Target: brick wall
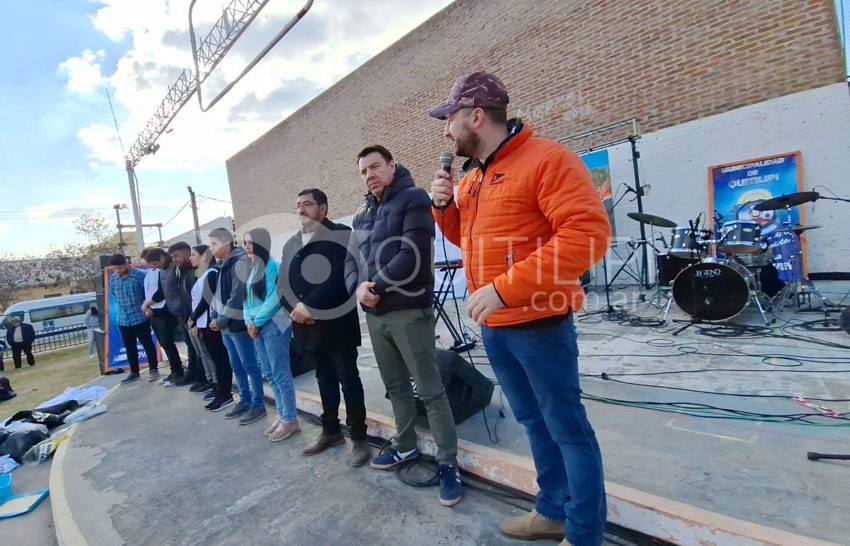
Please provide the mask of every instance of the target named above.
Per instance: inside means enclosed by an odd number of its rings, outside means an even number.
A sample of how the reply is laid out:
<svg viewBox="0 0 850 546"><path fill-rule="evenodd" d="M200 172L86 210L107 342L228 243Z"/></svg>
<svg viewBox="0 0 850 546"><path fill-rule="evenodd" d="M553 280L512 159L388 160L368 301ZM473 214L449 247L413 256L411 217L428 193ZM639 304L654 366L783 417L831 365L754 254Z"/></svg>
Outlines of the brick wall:
<svg viewBox="0 0 850 546"><path fill-rule="evenodd" d="M511 94L510 116L518 113L542 136L559 138L625 118L638 117L645 133L779 97L844 81L844 68L832 0L637 0L623 3L601 0L458 0L298 111L226 162L237 225L253 226L264 216L289 211L299 189L317 185L329 194L332 218L349 214L358 207L364 192L354 157L365 144L383 143L411 170L418 185L428 188L440 151L449 149L442 135L443 123L428 117L426 111L444 99L457 75L482 68L501 76Z"/></svg>

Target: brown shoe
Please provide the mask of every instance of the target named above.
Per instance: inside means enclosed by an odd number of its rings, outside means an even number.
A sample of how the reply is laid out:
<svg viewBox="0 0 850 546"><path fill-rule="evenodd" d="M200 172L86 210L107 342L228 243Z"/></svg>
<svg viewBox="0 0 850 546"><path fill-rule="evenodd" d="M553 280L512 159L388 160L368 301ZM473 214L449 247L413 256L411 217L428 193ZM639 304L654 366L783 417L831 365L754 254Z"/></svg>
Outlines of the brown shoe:
<svg viewBox="0 0 850 546"><path fill-rule="evenodd" d="M367 440L357 440L352 442L352 451L350 461L350 466L355 467L360 467L366 464L372 458L372 452Z"/></svg>
<svg viewBox="0 0 850 546"><path fill-rule="evenodd" d="M291 436L296 433L300 432L300 427L297 419L289 421L283 421L282 419L276 429L268 437L270 442L276 442L281 441Z"/></svg>
<svg viewBox="0 0 850 546"><path fill-rule="evenodd" d="M276 417L273 422L264 432L264 434L268 436L274 433L275 431L281 423L281 419Z"/></svg>
<svg viewBox="0 0 850 546"><path fill-rule="evenodd" d="M522 540L551 539L564 539L565 531L565 526L563 521L552 521L539 514L536 510L532 510L531 512L523 515L509 518L501 523L499 527L500 532L509 537Z"/></svg>
<svg viewBox="0 0 850 546"><path fill-rule="evenodd" d="M344 438L341 432L333 435L327 435L323 432L317 437L315 441L302 450L302 454L309 456L318 454L330 448L344 443Z"/></svg>

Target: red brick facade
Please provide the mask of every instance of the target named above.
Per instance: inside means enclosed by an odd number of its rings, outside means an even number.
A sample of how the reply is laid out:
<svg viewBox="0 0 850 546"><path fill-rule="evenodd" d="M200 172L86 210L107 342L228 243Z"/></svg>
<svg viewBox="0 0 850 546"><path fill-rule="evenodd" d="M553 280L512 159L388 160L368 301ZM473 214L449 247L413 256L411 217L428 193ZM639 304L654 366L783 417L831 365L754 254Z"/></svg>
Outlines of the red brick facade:
<svg viewBox="0 0 850 546"><path fill-rule="evenodd" d="M638 117L645 133L786 95L844 81L844 67L832 0L637 0L623 3L606 0L458 0L298 111L226 162L237 226L264 215L289 211L299 189L320 186L330 196L332 217L353 213L365 192L353 158L365 144L383 143L411 170L418 185L428 188L440 152L449 149L442 135L443 123L427 117L427 110L445 98L457 74L483 69L501 76L511 94L510 116L518 113L542 136L560 138L625 118Z"/></svg>

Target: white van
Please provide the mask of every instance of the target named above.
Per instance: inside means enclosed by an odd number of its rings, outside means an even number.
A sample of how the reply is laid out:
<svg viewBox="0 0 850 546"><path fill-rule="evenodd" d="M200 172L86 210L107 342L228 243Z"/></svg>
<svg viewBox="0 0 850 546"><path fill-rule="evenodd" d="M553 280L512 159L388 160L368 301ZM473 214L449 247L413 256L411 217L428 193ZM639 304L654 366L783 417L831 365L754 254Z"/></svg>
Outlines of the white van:
<svg viewBox="0 0 850 546"><path fill-rule="evenodd" d="M96 305L96 296L95 291L81 294L53 297L16 303L9 307L0 318L0 339L5 339L6 329L9 325L12 318L17 316L23 322L31 324L37 334L41 332L47 333L70 326L83 326L85 314L89 308Z"/></svg>

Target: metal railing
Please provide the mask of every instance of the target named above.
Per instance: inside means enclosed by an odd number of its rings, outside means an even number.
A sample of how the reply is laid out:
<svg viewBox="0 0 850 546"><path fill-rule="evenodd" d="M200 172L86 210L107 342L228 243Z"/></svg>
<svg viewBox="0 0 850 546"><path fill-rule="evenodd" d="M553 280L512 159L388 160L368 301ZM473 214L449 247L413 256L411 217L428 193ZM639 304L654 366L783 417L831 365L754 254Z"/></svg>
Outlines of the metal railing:
<svg viewBox="0 0 850 546"><path fill-rule="evenodd" d="M36 337L33 343L33 353L39 353L85 344L87 341L86 328L83 324L78 326L70 326L47 331L40 331L36 332ZM11 358L11 348L6 347L3 353L3 358Z"/></svg>

